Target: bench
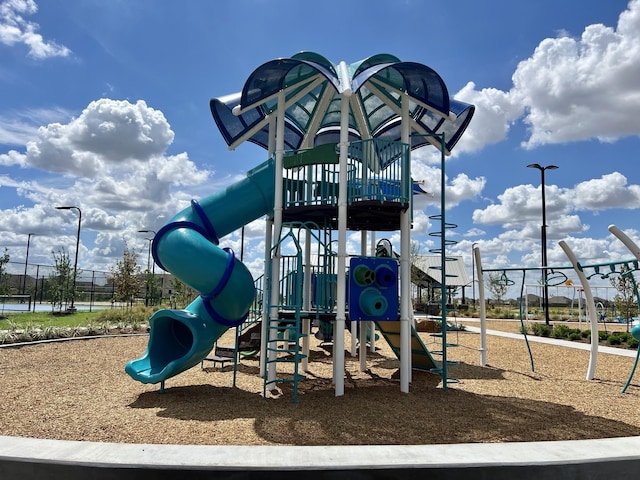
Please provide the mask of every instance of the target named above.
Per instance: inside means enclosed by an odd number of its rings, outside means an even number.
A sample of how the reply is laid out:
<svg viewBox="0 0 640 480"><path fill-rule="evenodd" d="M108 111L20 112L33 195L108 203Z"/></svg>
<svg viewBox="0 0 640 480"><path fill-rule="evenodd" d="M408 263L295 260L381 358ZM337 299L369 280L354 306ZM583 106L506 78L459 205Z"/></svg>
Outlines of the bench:
<svg viewBox="0 0 640 480"><path fill-rule="evenodd" d="M213 355L210 354L201 361L201 369L204 369L204 362L207 361L213 362L214 369L218 363L221 364L221 368L224 368L226 362L235 362L236 351L234 346L222 346L215 344L213 351Z"/></svg>

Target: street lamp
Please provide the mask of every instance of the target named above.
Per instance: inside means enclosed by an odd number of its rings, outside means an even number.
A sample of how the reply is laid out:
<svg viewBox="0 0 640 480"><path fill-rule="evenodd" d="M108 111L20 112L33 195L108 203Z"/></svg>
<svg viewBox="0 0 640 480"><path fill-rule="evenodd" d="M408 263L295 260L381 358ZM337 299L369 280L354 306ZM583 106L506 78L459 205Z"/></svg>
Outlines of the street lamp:
<svg viewBox="0 0 640 480"><path fill-rule="evenodd" d="M25 260L25 266L23 279L22 294L25 295L26 293L26 281L28 262L29 251L30 243L30 239L32 235L35 235L32 233L28 233L28 237L26 253Z"/></svg>
<svg viewBox="0 0 640 480"><path fill-rule="evenodd" d="M475 311L476 300L475 291L475 254L474 250L476 245L477 245L477 242L473 242L471 247L472 259L472 285L473 311Z"/></svg>
<svg viewBox="0 0 640 480"><path fill-rule="evenodd" d="M155 274L155 261L154 261L152 266L151 264L151 249L153 238L146 238L144 239L149 241L148 248L148 255L147 270L149 271L151 265L151 268L152 274ZM153 230L149 230L146 229L142 230L138 230L138 233L151 233L155 236L157 232Z"/></svg>
<svg viewBox="0 0 640 480"><path fill-rule="evenodd" d="M555 165L548 165L544 167L537 163L527 165L528 168L535 168L541 171L541 188L542 210L541 240L542 246L541 257L542 267L543 293L543 298L545 313L545 322L548 326L550 324L549 313L548 294L547 275L547 260L546 213L545 188L545 171L558 169L559 167Z"/></svg>
<svg viewBox="0 0 640 480"><path fill-rule="evenodd" d="M76 206L60 206L55 209L62 210L78 210L78 226L77 231L76 246L74 266L73 284L71 302L70 311L75 309L74 303L75 299L76 284L77 276L77 267L79 247L80 236L81 220L82 214L80 208Z"/></svg>
<svg viewBox="0 0 640 480"><path fill-rule="evenodd" d="M148 276L150 272L153 278L155 278L155 259L151 267L151 251L153 238L145 238L148 242L148 252L147 271L145 283L145 305L148 306L149 304L149 292L151 283L151 279ZM138 230L138 233L151 233L155 236L157 231L144 229L145 230Z"/></svg>

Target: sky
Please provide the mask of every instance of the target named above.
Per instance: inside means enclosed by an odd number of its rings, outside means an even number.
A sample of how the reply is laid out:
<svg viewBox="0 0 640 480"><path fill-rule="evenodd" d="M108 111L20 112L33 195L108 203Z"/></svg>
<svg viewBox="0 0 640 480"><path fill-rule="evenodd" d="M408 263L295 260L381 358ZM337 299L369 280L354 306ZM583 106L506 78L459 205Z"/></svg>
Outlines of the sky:
<svg viewBox="0 0 640 480"><path fill-rule="evenodd" d="M558 169L545 171L548 265L570 265L557 241L565 240L582 263L598 263L631 258L629 251L606 229L613 223L639 244L640 168L637 163L640 143L640 0L462 0L438 3L425 0L327 0L313 4L291 0L156 1L152 0L0 0L0 249L6 248L13 262L24 262L29 242L29 263L53 264L53 251L75 252L78 211L56 210L55 206L79 206L82 214L78 268L109 271L127 247L137 252L145 269L149 242L138 230L157 230L193 199L201 199L230 185L266 159L266 151L247 143L230 152L210 115L208 100L240 91L247 77L261 64L302 51L314 51L334 62L353 63L375 54L386 53L433 68L443 78L452 97L476 106L475 118L445 164L446 219L458 226L447 233L456 242L448 253L463 256L471 277L473 243L479 247L485 269L541 265L541 174L527 164L556 165ZM440 156L427 147L413 152L412 173L435 198L420 197L415 201L412 237L422 255L438 245L429 233L438 229L428 217L440 212ZM264 225L262 218L245 227L245 261L255 276L262 272ZM240 233L235 231L220 243L240 252ZM358 253L359 232L349 236L351 253ZM390 238L399 249L399 233L379 234Z"/></svg>

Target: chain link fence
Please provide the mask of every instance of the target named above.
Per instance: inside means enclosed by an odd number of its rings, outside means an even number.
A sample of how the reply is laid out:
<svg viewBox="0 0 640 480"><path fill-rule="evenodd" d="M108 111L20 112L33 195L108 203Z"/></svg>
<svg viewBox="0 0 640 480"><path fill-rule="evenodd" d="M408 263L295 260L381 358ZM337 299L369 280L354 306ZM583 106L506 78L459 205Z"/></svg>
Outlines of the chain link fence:
<svg viewBox="0 0 640 480"><path fill-rule="evenodd" d="M53 310L53 284L63 281L63 288L68 292L62 306L66 309L73 290L73 274L64 279L56 278L57 273L54 266L48 265L19 263L11 261L4 265L5 274L2 280L0 300L4 311L37 311L49 309ZM96 308L112 307L115 290L111 278L111 272L91 270L86 271L78 270L75 285L74 305L90 311Z"/></svg>
<svg viewBox="0 0 640 480"><path fill-rule="evenodd" d="M115 301L116 294L112 272L93 270L78 270L75 282L75 295L73 295L73 269L68 278L61 279L53 265L29 264L8 261L3 267L3 274L0 280L0 308L1 312L23 311L43 311L69 308L72 297L74 308L91 311L95 309L114 308L126 305ZM132 301L155 305L165 299L172 301L176 295L176 283L172 274L153 274L153 283L141 276L141 288L138 296ZM55 289L61 286L66 291L62 305L55 306ZM147 292L147 286L153 284L153 291Z"/></svg>

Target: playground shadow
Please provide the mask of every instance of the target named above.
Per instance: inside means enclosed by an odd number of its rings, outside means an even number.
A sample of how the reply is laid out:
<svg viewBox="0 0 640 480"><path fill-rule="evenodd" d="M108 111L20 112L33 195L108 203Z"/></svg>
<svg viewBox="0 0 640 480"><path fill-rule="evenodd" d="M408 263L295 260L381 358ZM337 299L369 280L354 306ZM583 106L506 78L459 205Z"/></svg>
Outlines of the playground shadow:
<svg viewBox="0 0 640 480"><path fill-rule="evenodd" d="M135 409L156 409L159 417L202 422L218 422L227 420L250 419L259 442L288 445L427 444L569 440L604 438L640 435L640 428L621 422L582 413L569 406L534 400L473 393L454 388L439 389L440 376L415 370L410 394L398 394L399 382L394 378L371 377L352 381L347 375L344 396L336 398L331 380L311 377L300 386L298 404L292 404L293 388L289 385L280 386L278 397L265 400L260 393L254 393L231 387L215 387L207 384L167 388L165 395L154 392L143 393L128 406ZM463 368L460 373L475 374L474 369Z"/></svg>
<svg viewBox="0 0 640 480"><path fill-rule="evenodd" d="M493 380L500 380L504 379L505 370L499 368L488 366L481 367L481 366L460 362L449 367L449 374L459 379Z"/></svg>

